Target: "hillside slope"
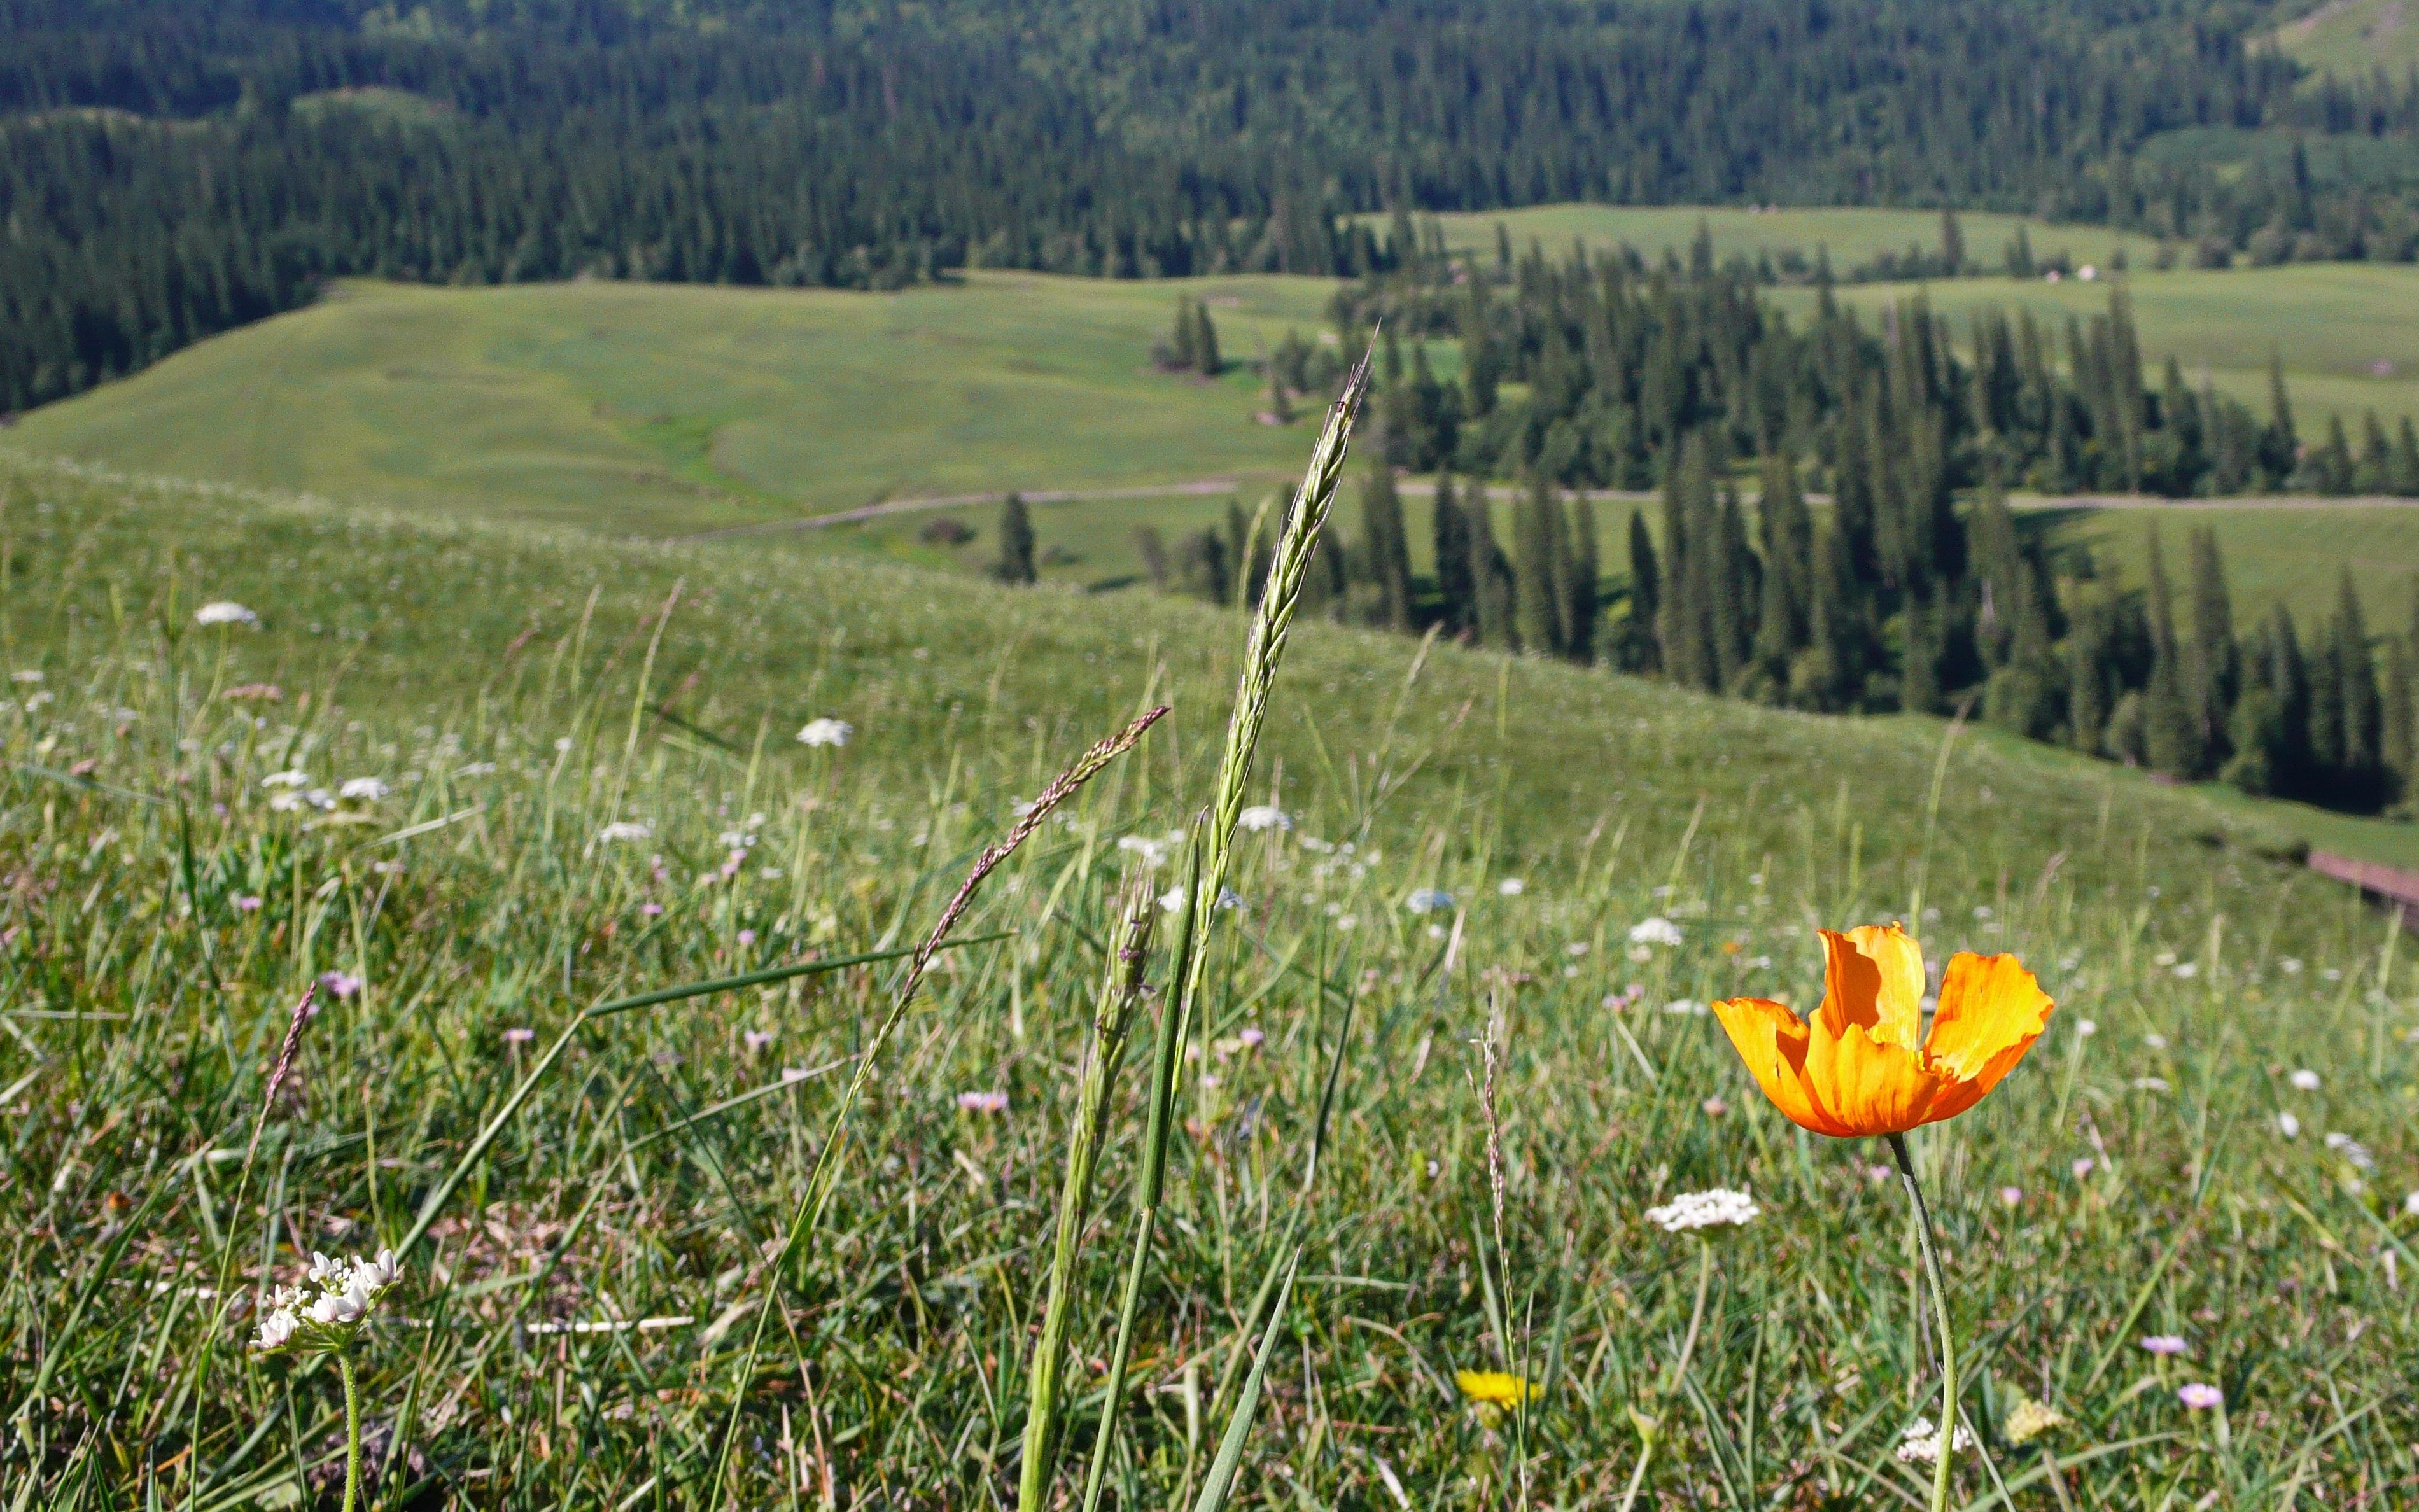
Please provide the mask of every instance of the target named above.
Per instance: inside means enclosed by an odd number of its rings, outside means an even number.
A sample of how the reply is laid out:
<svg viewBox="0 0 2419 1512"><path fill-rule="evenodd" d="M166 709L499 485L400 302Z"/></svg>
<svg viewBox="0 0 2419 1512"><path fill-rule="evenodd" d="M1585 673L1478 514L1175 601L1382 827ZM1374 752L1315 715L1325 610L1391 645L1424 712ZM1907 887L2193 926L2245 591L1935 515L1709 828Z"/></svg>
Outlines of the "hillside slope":
<svg viewBox="0 0 2419 1512"><path fill-rule="evenodd" d="M180 1502L208 1475L226 1497L290 1504L329 1484L342 1452L333 1373L239 1358L252 1323L194 1304L298 1273L313 1244L369 1252L433 1226L358 1353L361 1396L408 1494L564 1504L710 1504L720 1450L749 1505L818 1492L922 1508L988 1504L1014 1480L1024 1352L1118 874L1166 887L1169 836L1204 797L1239 653L1240 618L1176 601L1025 592L771 549L720 553L15 466L0 472L0 649L11 679L0 720L0 959L10 968L8 1242L23 1262L0 1298L0 1369L52 1384L0 1465L59 1501L80 1486ZM2017 1487L2042 1463L2007 1442L2019 1388L2068 1417L2051 1449L2087 1504L2141 1512L2242 1486L2398 1498L2418 1484L2406 1367L2419 1335L2398 1263L2419 1172L2410 963L2365 911L2192 794L1922 721L1842 721L1764 712L1589 672L1302 624L1283 665L1254 795L1284 812L1243 833L1181 1088L1119 1504L1179 1503L1201 1465L1168 1401L1213 1398L1287 1220L1325 1088L1339 1088L1270 1390L1240 1462L1247 1489L1430 1505L1515 1473L1561 1502L1611 1495L1638 1461L1633 1418L1698 1304L1691 1401L1659 1430L1661 1486L1720 1470L1753 1505L1919 1487L1895 1449L1925 1372L1905 1308L1905 1214L1870 1145L1799 1134L1765 1103L1703 1004L1735 991L1814 1002L1820 926L1904 916L1930 949L2016 950L2059 1001L2048 1036L1980 1109L1916 1134L1978 1388L1965 1403ZM1074 749L1160 701L1175 713L994 878L870 1078L848 1141L823 1136L896 980L876 964L575 1021L583 1004L904 942ZM1133 1070L1112 1092L1098 1235L1071 1270L1083 1299L1113 1294L1137 1128ZM1749 1188L1762 1211L1709 1260L1641 1215L1678 1192ZM1456 1369L1529 1374L1541 1441L1513 1468L1501 1426L1455 1396ZM2222 1456L2136 1341L2174 1334L2233 1412ZM840 1173L811 1244L769 1268L821 1149ZM316 981L289 1079L263 1087L297 997ZM791 738L811 717L854 726L837 746ZM1105 1347L1088 1303L1074 1357ZM1991 1494L1970 1457L1959 1496Z"/></svg>

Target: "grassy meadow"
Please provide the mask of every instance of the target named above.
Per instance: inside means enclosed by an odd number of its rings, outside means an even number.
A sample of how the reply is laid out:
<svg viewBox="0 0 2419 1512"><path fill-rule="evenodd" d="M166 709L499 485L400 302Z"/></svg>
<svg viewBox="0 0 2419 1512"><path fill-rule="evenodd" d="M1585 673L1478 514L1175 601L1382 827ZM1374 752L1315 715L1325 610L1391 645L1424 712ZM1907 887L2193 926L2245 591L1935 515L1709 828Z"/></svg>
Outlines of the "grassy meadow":
<svg viewBox="0 0 2419 1512"><path fill-rule="evenodd" d="M960 285L883 295L596 282L467 289L347 282L324 302L200 343L133 377L26 416L9 436L15 446L130 469L316 492L344 498L662 535L855 507L888 498L1011 488L1116 487L1234 474L1277 478L1296 465L1304 443L1297 433L1255 423L1263 389L1240 364L1297 329L1309 340L1327 325L1329 282L1263 277L1127 283L978 272ZM1148 356L1187 295L1209 301L1236 368L1217 383L1151 372Z"/></svg>
<svg viewBox="0 0 2419 1512"><path fill-rule="evenodd" d="M737 553L9 463L1 471L0 953L10 1265L0 1289L1 1473L21 1505L333 1506L343 1447L334 1370L244 1359L256 1295L327 1246L365 1253L425 1231L357 1350L371 1507L958 1507L1006 1504L1019 1476L1028 1353L1119 878L1180 883L1174 836L1208 797L1242 648L1242 619L1171 599L1015 591L773 544ZM2288 861L2266 815L1935 720L1832 720L1764 711L1573 670L1304 623L1283 659L1250 797L1288 816L1237 836L1233 907L1210 912L1156 1244L1105 1501L1186 1504L1231 1467L1238 1506L1620 1506L1656 1425L1637 1506L1922 1507L1930 1473L1895 1451L1938 1399L1904 1210L1877 1146L1813 1137L1780 1119L1700 1004L1743 991L1811 1005L1822 927L1903 917L1930 951L2014 949L2060 1003L2045 1039L1980 1108L1911 1137L1934 1207L1978 1452L1961 1456L1951 1505L2136 1508L2393 1505L2419 1495L2419 983L2384 919ZM1174 711L994 875L868 1083L813 1243L781 1242L901 966L881 961L591 1018L540 1076L539 1053L597 1001L914 942L975 858L1081 748L1159 702ZM1107 1088L1099 1199L1073 1258L1067 1445L1055 1489L1073 1505L1099 1414L1150 1056ZM1702 1252L1641 1215L1679 1192L1749 1188L1764 1211ZM1456 1370L1518 1371L1538 1395L1509 1415L1463 1398ZM269 1063L307 983L326 981L289 1076L263 1114ZM2065 1420L2019 1444L2020 1393ZM854 726L837 748L792 738L811 718ZM1333 1116L1312 1179L1305 1148L1331 1084ZM211 601L247 605L257 624L196 624Z"/></svg>

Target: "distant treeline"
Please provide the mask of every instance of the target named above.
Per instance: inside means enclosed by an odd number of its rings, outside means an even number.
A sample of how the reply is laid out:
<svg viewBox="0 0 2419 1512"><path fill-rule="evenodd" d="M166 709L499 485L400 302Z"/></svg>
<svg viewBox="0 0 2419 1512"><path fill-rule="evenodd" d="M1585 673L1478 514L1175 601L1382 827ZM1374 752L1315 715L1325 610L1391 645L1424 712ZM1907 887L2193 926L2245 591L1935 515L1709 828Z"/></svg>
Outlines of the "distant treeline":
<svg viewBox="0 0 2419 1512"><path fill-rule="evenodd" d="M2419 127L2419 75L2300 85L2297 68L2208 7L1916 0L1707 0L1701 4L1500 0L946 0L909 8L871 0L441 0L406 7L369 0L0 0L0 411L29 407L132 370L195 338L303 301L334 274L479 283L581 276L886 288L979 263L1119 277L1257 270L1364 275L1407 251L1348 216L1384 208L1477 208L1554 201L1966 205L2134 224L2216 255L2410 257L2419 251L2419 185L2329 147L2385 144L2388 162ZM2244 171L2143 151L2161 133L2196 129L2308 133L2319 147Z"/></svg>

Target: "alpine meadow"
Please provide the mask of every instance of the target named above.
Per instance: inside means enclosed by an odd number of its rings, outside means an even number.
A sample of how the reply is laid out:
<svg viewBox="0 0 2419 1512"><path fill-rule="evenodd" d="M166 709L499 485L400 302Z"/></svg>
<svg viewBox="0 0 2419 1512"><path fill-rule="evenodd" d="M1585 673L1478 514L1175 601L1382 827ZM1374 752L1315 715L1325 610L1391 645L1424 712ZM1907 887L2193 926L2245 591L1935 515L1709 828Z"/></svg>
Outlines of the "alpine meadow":
<svg viewBox="0 0 2419 1512"><path fill-rule="evenodd" d="M2419 1506L2419 80L2405 6L2364 0L0 0L0 1508L130 1512L1292 1509L1296 1512L2257 1512Z"/></svg>

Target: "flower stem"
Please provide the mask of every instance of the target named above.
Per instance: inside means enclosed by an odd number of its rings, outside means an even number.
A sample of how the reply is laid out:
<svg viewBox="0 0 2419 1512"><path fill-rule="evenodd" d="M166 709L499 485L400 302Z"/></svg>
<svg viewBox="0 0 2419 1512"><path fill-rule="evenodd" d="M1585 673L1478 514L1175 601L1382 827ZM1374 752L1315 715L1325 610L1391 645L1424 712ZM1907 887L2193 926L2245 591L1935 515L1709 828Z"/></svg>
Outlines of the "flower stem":
<svg viewBox="0 0 2419 1512"><path fill-rule="evenodd" d="M361 1480L362 1437L359 1397L355 1368L348 1353L338 1352L336 1357L344 1394L347 1423L347 1467L343 1512L356 1512Z"/></svg>
<svg viewBox="0 0 2419 1512"><path fill-rule="evenodd" d="M1943 1381L1941 1420L1938 1434L1931 1512L1944 1512L1949 1504L1949 1486L1959 1422L1957 1362L1951 1334L1945 1282L1934 1239L1927 1207L1903 1134L1892 1134L1886 1136L1915 1210L1917 1232L1922 1260L1933 1292Z"/></svg>
<svg viewBox="0 0 2419 1512"><path fill-rule="evenodd" d="M1709 1290L1712 1263L1711 1242L1701 1239L1699 1271L1691 1317L1682 1349L1656 1408L1662 1413L1669 1398L1679 1391L1699 1336ZM1628 1512L1641 1488L1660 1436L1660 1417L1652 1420L1653 1427L1641 1427L1641 1444L1640 1457L1620 1505L1620 1512Z"/></svg>

